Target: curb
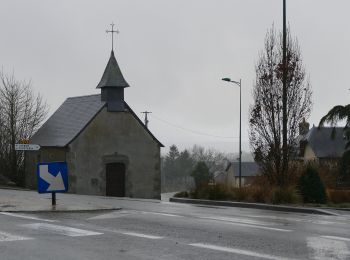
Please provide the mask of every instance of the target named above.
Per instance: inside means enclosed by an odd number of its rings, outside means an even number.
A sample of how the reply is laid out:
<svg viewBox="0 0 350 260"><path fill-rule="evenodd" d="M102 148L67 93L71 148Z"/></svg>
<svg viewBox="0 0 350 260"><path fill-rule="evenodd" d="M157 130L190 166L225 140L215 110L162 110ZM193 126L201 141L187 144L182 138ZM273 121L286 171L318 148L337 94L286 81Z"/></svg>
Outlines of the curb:
<svg viewBox="0 0 350 260"><path fill-rule="evenodd" d="M54 209L48 210L50 209L36 210L0 210L0 214L1 212L16 213L81 213L98 212L111 211L116 210L120 210L123 208L105 208L101 209L80 209L76 210L72 209L68 210L62 209Z"/></svg>
<svg viewBox="0 0 350 260"><path fill-rule="evenodd" d="M232 202L228 201L224 201L204 200L197 199L175 198L173 197L168 200L171 202L183 203L196 204L208 205L217 206L224 206L233 207L250 208L268 210L287 212L300 213L312 214L325 215L330 215L337 216L338 214L330 212L325 210L313 208L296 207L288 206L283 206L267 204L257 203Z"/></svg>
<svg viewBox="0 0 350 260"><path fill-rule="evenodd" d="M335 208L329 207L325 207L321 209L329 210L333 210L346 211L350 211L350 208Z"/></svg>
<svg viewBox="0 0 350 260"><path fill-rule="evenodd" d="M16 186L0 186L0 189L9 190L13 190L26 191L30 191L32 190Z"/></svg>

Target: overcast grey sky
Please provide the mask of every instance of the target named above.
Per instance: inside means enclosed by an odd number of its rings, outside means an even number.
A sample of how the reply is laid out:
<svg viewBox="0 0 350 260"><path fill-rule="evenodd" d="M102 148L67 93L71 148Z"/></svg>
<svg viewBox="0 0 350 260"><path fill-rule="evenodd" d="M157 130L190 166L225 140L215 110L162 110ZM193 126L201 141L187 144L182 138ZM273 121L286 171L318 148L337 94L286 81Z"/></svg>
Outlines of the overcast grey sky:
<svg viewBox="0 0 350 260"><path fill-rule="evenodd" d="M238 139L219 138L199 135L170 125L171 124L211 135L238 137L239 109L239 89L220 80L224 76L237 80L242 77L243 148L248 151L248 112L252 99L251 94L255 76L254 69L258 53L262 49L266 32L274 22L277 29L282 28L282 0L230 0L226 1L184 0L169 1L161 0L88 1L84 0L34 1L2 0L0 10L0 65L4 72L13 73L19 79L31 80L34 89L42 94L50 105L50 113L54 112L67 97L99 93L95 88L101 77L110 54L111 40L105 31L113 20L120 32L115 39L115 52L120 68L131 87L125 90L125 100L142 119L141 111L147 110L152 111L150 118L150 128L161 142L168 146L174 143L182 148L191 146L196 143L228 152L236 152ZM350 48L350 0L287 0L287 15L293 36L298 38L307 71L313 87L313 110L309 122L316 125L320 119L333 105L349 103L350 95L349 72Z"/></svg>

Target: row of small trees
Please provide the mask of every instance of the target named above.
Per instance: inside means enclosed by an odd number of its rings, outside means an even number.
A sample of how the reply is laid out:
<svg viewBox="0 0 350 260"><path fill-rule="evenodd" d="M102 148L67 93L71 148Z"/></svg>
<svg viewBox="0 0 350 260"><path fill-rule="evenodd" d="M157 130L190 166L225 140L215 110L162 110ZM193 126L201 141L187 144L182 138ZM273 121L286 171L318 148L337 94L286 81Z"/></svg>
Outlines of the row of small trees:
<svg viewBox="0 0 350 260"><path fill-rule="evenodd" d="M20 142L20 140L28 139L33 135L47 115L48 110L45 102L40 94L37 94L32 90L30 81L20 81L16 79L14 75L8 75L3 72L0 72L0 175L6 179L8 179L18 185L23 185L24 179L24 173L23 169L24 163L24 159L23 152L15 151L15 144Z"/></svg>
<svg viewBox="0 0 350 260"><path fill-rule="evenodd" d="M228 161L233 158L230 155L223 153L210 149L206 149L200 146L196 145L189 150L186 149L180 152L175 144L170 146L168 154L162 158L162 187L163 191L176 191L186 189L193 187L195 179L192 175L195 165L199 162L205 163L209 170L211 175L217 170L221 169L224 161Z"/></svg>

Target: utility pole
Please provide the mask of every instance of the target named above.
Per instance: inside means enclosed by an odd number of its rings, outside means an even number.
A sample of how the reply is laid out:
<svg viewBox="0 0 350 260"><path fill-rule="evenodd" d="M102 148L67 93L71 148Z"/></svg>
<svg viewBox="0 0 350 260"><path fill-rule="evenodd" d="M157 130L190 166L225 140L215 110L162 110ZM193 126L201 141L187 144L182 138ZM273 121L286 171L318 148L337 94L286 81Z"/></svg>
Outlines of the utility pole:
<svg viewBox="0 0 350 260"><path fill-rule="evenodd" d="M143 113L145 115L144 122L144 123L146 127L147 128L148 128L148 124L149 122L148 118L148 114L151 114L153 112L145 111L140 113Z"/></svg>
<svg viewBox="0 0 350 260"><path fill-rule="evenodd" d="M283 0L283 91L282 95L283 111L283 130L282 135L283 139L282 154L282 177L280 185L285 185L285 177L288 170L288 157L287 136L287 68L287 43L286 12L286 0Z"/></svg>

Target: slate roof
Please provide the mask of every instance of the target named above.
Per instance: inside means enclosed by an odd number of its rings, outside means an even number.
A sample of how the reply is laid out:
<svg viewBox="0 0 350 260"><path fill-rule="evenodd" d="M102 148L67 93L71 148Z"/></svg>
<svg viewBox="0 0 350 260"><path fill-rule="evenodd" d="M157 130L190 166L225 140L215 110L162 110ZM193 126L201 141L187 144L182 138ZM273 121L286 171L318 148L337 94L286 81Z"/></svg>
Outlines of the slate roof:
<svg viewBox="0 0 350 260"><path fill-rule="evenodd" d="M102 109L107 103L101 100L101 94L95 94L97 95L92 95L66 98L66 100L42 126L31 139L31 143L45 147L63 147L69 144L89 123ZM125 106L127 109L161 147L164 147L143 124L142 122L125 102Z"/></svg>
<svg viewBox="0 0 350 260"><path fill-rule="evenodd" d="M121 88L129 87L129 85L124 78L114 55L114 53L112 50L110 58L105 69L102 77L99 83L96 88L112 87Z"/></svg>
<svg viewBox="0 0 350 260"><path fill-rule="evenodd" d="M257 163L253 162L243 162L241 163L242 169L241 176L244 177L250 177L257 176L257 175L259 172L259 167ZM233 170L236 177L240 176L239 175L239 162L234 162L232 163L233 167Z"/></svg>
<svg viewBox="0 0 350 260"><path fill-rule="evenodd" d="M320 128L313 126L305 136L301 138L301 142L304 142L310 145L315 154L319 158L340 158L343 154L345 152L345 148L347 140L344 135L343 127L322 127ZM335 131L334 139L332 136L332 131Z"/></svg>

